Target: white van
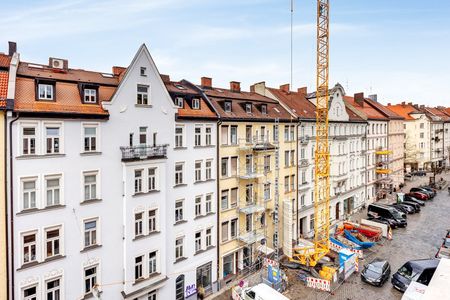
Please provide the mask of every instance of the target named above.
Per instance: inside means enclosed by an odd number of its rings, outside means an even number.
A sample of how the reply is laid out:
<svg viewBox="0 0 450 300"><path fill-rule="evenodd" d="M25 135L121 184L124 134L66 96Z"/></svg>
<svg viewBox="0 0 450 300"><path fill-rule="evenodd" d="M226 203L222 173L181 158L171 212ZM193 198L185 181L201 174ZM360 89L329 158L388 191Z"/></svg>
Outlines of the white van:
<svg viewBox="0 0 450 300"><path fill-rule="evenodd" d="M254 286L241 289L238 287L233 290L233 299L238 300L291 300L274 289L267 285L263 283Z"/></svg>

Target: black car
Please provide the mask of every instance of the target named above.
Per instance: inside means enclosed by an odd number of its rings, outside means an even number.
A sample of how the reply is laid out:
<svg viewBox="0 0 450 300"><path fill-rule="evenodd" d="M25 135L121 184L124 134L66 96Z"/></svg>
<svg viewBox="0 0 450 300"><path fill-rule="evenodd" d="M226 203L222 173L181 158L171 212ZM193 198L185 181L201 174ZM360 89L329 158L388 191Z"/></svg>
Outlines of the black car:
<svg viewBox="0 0 450 300"><path fill-rule="evenodd" d="M407 195L404 196L404 201L411 201L420 205L421 206L425 206L425 202L414 197Z"/></svg>
<svg viewBox="0 0 450 300"><path fill-rule="evenodd" d="M375 219L379 218L384 219L389 222L389 223L392 228L401 227L406 227L407 225L406 214L405 214L390 206L376 203L368 204L367 213L367 217Z"/></svg>
<svg viewBox="0 0 450 300"><path fill-rule="evenodd" d="M440 259L424 259L420 260L413 260L409 261L402 266L392 277L391 282L393 285L393 287L401 291L401 292L405 292L409 285L411 281L415 281L425 285L428 285L439 263Z"/></svg>
<svg viewBox="0 0 450 300"><path fill-rule="evenodd" d="M413 207L416 213L419 213L421 211L420 206L419 204L414 202L408 201L403 201L402 203L403 205L407 205Z"/></svg>
<svg viewBox="0 0 450 300"><path fill-rule="evenodd" d="M422 188L429 191L429 192L433 193L433 194L435 197L437 193L436 189L432 188L434 187L428 186L421 186L421 188Z"/></svg>
<svg viewBox="0 0 450 300"><path fill-rule="evenodd" d="M402 211L402 212L407 214L411 214L415 213L415 208L414 208L411 206L406 205L402 203L398 204L392 204L390 205L398 210Z"/></svg>
<svg viewBox="0 0 450 300"><path fill-rule="evenodd" d="M411 188L410 191L411 193L416 192L422 193L427 195L429 198L430 199L434 198L435 196L434 192L428 190L424 188L418 187L414 188Z"/></svg>
<svg viewBox="0 0 450 300"><path fill-rule="evenodd" d="M376 258L366 265L364 267L361 273L361 277L362 281L375 286L382 286L386 282L390 275L391 269L389 263L385 260L380 259Z"/></svg>

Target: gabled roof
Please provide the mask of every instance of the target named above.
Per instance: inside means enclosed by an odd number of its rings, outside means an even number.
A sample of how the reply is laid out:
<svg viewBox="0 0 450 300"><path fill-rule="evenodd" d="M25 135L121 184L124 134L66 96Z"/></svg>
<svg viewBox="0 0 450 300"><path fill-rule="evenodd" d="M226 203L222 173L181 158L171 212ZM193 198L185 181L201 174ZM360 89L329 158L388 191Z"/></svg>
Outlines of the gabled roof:
<svg viewBox="0 0 450 300"><path fill-rule="evenodd" d="M441 120L446 122L450 121L450 116L449 116L444 112L437 108L430 107L426 107L425 110L435 116L440 118Z"/></svg>
<svg viewBox="0 0 450 300"><path fill-rule="evenodd" d="M9 76L9 69L10 65L11 57L2 53L0 53L0 109L5 109L7 106L7 100Z"/></svg>
<svg viewBox="0 0 450 300"><path fill-rule="evenodd" d="M416 113L420 113L422 112L418 111L416 107L415 107L410 103L406 103L402 102L404 103L393 105L388 105L387 108L397 114L401 116L406 120L416 120L410 115Z"/></svg>
<svg viewBox="0 0 450 300"><path fill-rule="evenodd" d="M241 91L234 91L227 89L213 87L203 88L199 86L203 91L216 111L219 115L221 119L227 120L248 121L273 121L278 118L280 121L289 122L295 120L291 113L275 100L266 97L253 92ZM224 103L229 100L232 104L232 108L231 112L226 112L224 109ZM252 105L252 112L247 114L245 106L248 102ZM263 115L261 106L266 105L267 109L267 113Z"/></svg>
<svg viewBox="0 0 450 300"><path fill-rule="evenodd" d="M355 98L350 96L344 96L344 101L363 114L368 120L372 120L387 121L390 119L380 112L368 103L368 99L364 99L363 106L362 106L355 101Z"/></svg>
<svg viewBox="0 0 450 300"><path fill-rule="evenodd" d="M385 106L378 102L371 99L366 99L366 102L370 105L372 106L380 112L385 116L392 120L402 120L405 118L390 110Z"/></svg>
<svg viewBox="0 0 450 300"><path fill-rule="evenodd" d="M218 118L218 117L211 107L209 106L210 104L203 98L201 93L199 89L185 80L179 81L170 81L170 77L166 75L162 75L163 80L168 91L174 102L177 97L182 97L184 104L182 108L178 108L177 118L196 119L210 119L214 120ZM194 98L199 99L200 103L200 109L193 109L192 104L192 99Z"/></svg>
<svg viewBox="0 0 450 300"><path fill-rule="evenodd" d="M306 94L293 91L288 92L282 89L270 88L266 88L281 102L282 102L300 119L309 120L307 119L315 120L316 116L315 107L310 101L306 99Z"/></svg>
<svg viewBox="0 0 450 300"><path fill-rule="evenodd" d="M49 114L66 114L69 116L91 116L104 118L108 116L108 112L102 108L101 101L109 101L115 90L119 81L119 76L98 72L67 68L66 70L62 69L55 69L45 65L26 62L20 62L17 73L14 110L19 112ZM37 100L37 89L36 85L38 80L49 80L54 82L56 91L54 101L47 101ZM93 104L83 103L81 88L82 83L98 87L97 103Z"/></svg>

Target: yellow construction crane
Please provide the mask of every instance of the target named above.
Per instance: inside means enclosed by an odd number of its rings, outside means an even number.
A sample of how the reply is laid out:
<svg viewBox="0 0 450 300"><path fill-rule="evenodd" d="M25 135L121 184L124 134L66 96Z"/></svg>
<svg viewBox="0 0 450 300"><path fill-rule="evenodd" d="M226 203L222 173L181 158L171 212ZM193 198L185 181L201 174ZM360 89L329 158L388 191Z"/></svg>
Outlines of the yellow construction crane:
<svg viewBox="0 0 450 300"><path fill-rule="evenodd" d="M329 179L330 171L328 139L328 116L329 92L328 88L329 82L329 0L317 0L317 66L316 83L317 87L316 94L316 136L315 159L314 208L314 241L313 246L304 246L294 248L291 260L310 267L314 267L322 257L324 257L329 251L329 244L330 210L329 206L330 202L330 181Z"/></svg>

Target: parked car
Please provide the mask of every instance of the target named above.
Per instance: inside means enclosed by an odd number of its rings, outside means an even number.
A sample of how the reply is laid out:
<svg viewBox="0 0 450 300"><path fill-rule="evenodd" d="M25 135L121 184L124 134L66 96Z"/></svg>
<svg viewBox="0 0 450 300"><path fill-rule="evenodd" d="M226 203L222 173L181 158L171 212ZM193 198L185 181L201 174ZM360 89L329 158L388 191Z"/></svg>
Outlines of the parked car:
<svg viewBox="0 0 450 300"><path fill-rule="evenodd" d="M427 286L430 281L439 263L439 259L423 259L421 260L412 260L405 263L392 277L391 282L393 285L393 287L401 291L401 292L405 292L409 285L411 281L416 281Z"/></svg>
<svg viewBox="0 0 450 300"><path fill-rule="evenodd" d="M391 270L389 263L385 260L378 258L376 258L366 265L364 267L361 273L361 277L362 281L375 286L381 286L388 280L390 276Z"/></svg>
<svg viewBox="0 0 450 300"><path fill-rule="evenodd" d="M401 211L406 214L414 214L415 212L415 208L411 206L401 203L397 204L398 203L389 205Z"/></svg>
<svg viewBox="0 0 450 300"><path fill-rule="evenodd" d="M418 176L426 176L426 171L415 171L410 173L413 175Z"/></svg>
<svg viewBox="0 0 450 300"><path fill-rule="evenodd" d="M410 189L410 192L417 192L421 193L426 194L429 198L430 199L434 198L435 194L431 191L428 190L424 188L416 187L414 187Z"/></svg>
<svg viewBox="0 0 450 300"><path fill-rule="evenodd" d="M422 188L429 191L433 193L434 196L436 196L437 192L438 191L434 188L429 186L424 186L420 187Z"/></svg>
<svg viewBox="0 0 450 300"><path fill-rule="evenodd" d="M412 192L407 195L409 195L416 198L420 200L427 200L429 199L428 195L420 192Z"/></svg>
<svg viewBox="0 0 450 300"><path fill-rule="evenodd" d="M404 201L408 201L416 203L420 205L420 206L424 206L425 204L425 202L414 197L409 195L405 195L404 200Z"/></svg>
<svg viewBox="0 0 450 300"><path fill-rule="evenodd" d="M407 227L407 222L405 217L406 215L401 213L394 208L386 205L378 204L369 204L367 214L369 218L375 219L380 218L384 219L389 222L390 226L394 228L397 227Z"/></svg>
<svg viewBox="0 0 450 300"><path fill-rule="evenodd" d="M415 213L419 213L421 211L420 206L419 204L411 201L403 201L401 204L410 206L414 208L415 212Z"/></svg>
<svg viewBox="0 0 450 300"><path fill-rule="evenodd" d="M410 180L411 182L412 178L412 175L410 174L405 174L404 177L405 180Z"/></svg>

